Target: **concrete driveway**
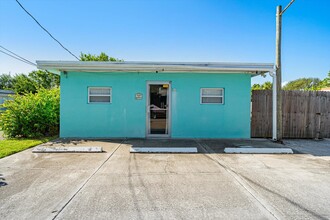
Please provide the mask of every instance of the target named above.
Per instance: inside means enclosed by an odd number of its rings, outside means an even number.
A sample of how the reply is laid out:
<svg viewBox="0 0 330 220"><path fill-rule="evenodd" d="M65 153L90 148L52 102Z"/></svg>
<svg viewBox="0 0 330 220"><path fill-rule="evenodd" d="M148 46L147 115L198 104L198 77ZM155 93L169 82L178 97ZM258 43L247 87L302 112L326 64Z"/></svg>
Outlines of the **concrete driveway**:
<svg viewBox="0 0 330 220"><path fill-rule="evenodd" d="M76 146L102 146L106 153L33 153L30 149L0 160L0 174L3 178L0 189L0 219L243 219L330 219L330 141L325 139L326 152L322 146L322 157L309 154L279 155L230 155L222 154L223 147L233 145L251 145L274 146L270 141L210 140L109 140L105 141L74 141L51 143L55 145ZM197 146L199 154L130 154L128 149L132 146ZM296 148L303 147L304 143L286 143Z"/></svg>

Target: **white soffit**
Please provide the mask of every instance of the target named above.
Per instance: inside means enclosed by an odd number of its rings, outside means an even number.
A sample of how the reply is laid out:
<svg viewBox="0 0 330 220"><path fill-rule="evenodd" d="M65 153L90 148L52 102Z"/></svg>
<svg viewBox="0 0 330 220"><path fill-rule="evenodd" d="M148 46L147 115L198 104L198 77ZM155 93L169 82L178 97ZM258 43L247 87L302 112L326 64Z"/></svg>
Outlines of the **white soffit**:
<svg viewBox="0 0 330 220"><path fill-rule="evenodd" d="M39 69L43 69L58 74L63 71L86 72L159 72L174 73L181 72L190 73L194 72L209 73L245 73L253 75L263 74L269 72L274 72L274 64L270 63L236 63L214 62L175 62L136 62L132 61L130 62L126 61L122 62L108 62L86 61L36 61Z"/></svg>

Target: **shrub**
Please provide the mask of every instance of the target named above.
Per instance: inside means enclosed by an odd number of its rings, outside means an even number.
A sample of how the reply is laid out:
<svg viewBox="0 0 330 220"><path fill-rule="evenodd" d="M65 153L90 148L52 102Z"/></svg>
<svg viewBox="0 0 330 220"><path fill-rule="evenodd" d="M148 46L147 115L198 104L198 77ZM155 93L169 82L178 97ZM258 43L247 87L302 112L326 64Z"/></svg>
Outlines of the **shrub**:
<svg viewBox="0 0 330 220"><path fill-rule="evenodd" d="M0 116L0 126L6 136L11 137L35 137L55 135L58 134L59 128L59 103L60 97L59 88L49 90L43 89L39 89L37 93L33 94L32 93L28 93L22 96L18 95L13 96L14 100L7 100L3 105L6 109Z"/></svg>

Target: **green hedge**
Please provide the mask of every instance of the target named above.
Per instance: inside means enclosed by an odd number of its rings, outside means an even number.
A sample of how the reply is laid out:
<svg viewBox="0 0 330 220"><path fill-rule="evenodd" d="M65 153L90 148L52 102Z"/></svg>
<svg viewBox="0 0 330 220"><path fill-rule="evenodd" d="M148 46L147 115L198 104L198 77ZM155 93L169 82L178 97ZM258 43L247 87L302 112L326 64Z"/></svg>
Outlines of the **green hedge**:
<svg viewBox="0 0 330 220"><path fill-rule="evenodd" d="M30 93L21 96L17 95L13 96L14 99L6 101L2 106L7 109L1 113L0 118L0 126L4 133L8 137L26 137L30 138L33 137L48 136L57 135L59 130L59 109L60 95L59 88L58 88L48 90L46 89L39 89L37 93L34 94Z"/></svg>

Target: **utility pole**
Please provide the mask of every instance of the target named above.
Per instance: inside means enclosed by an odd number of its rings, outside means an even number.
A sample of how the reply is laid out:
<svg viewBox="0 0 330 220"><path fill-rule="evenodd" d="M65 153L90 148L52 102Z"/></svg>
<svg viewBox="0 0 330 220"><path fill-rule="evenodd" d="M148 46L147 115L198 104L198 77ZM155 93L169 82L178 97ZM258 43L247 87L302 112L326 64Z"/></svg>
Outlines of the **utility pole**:
<svg viewBox="0 0 330 220"><path fill-rule="evenodd" d="M277 126L276 131L276 141L282 141L282 90L281 85L282 80L281 73L281 39L282 19L281 13L282 11L282 6L280 5L281 6L277 6L276 15L276 54L275 58L276 76L276 96L277 94L276 101L277 104L276 109L276 122Z"/></svg>
<svg viewBox="0 0 330 220"><path fill-rule="evenodd" d="M272 136L277 140L275 141L281 142L282 140L283 133L282 118L282 78L281 57L281 46L282 24L282 16L284 12L288 9L295 0L291 0L291 2L285 7L283 11L282 12L282 7L281 5L277 6L276 13L276 54L275 58L276 76L276 84L273 88L273 91L275 86L276 88L276 133L276 137Z"/></svg>

